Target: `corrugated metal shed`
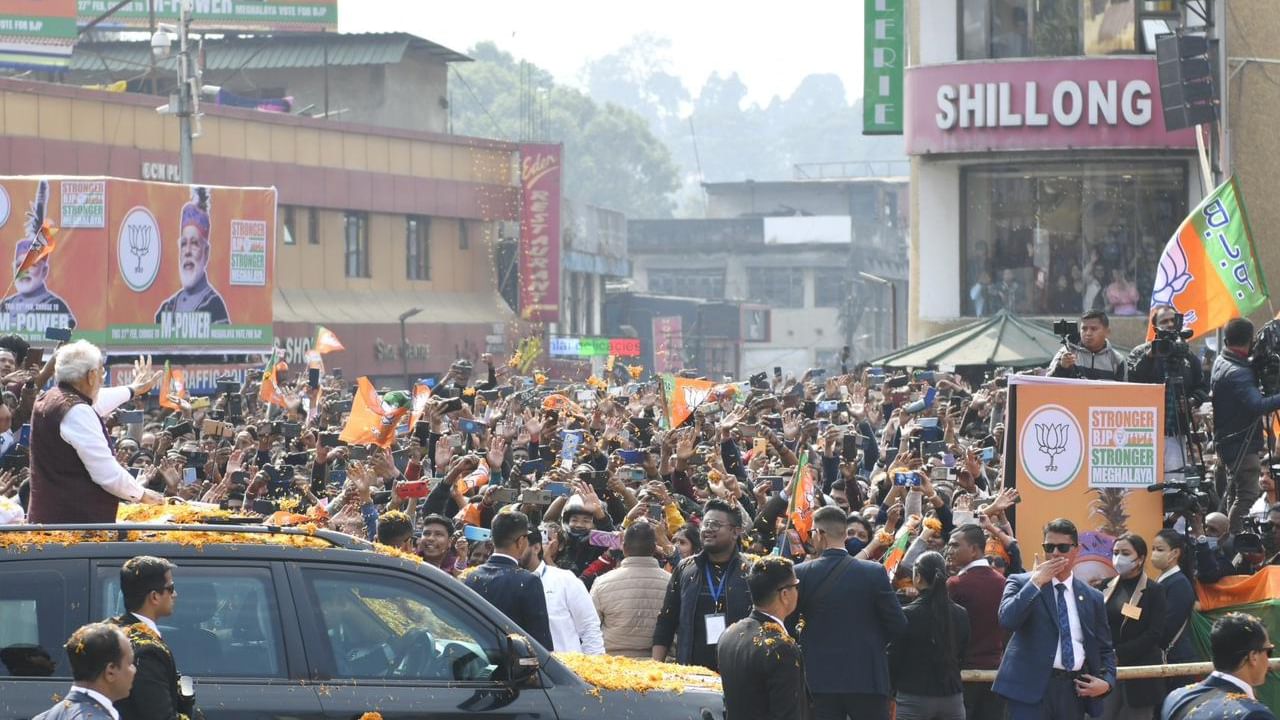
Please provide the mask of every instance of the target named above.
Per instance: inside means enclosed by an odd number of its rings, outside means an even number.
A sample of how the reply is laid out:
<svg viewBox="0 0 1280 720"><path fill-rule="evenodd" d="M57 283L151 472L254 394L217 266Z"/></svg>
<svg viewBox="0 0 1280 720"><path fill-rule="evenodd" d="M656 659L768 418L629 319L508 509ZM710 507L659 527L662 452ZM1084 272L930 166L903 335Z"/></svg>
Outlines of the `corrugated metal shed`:
<svg viewBox="0 0 1280 720"><path fill-rule="evenodd" d="M471 61L468 57L432 42L407 33L367 33L363 34L316 34L205 40L205 70L211 73L324 67L326 59L330 67L387 65L400 63L409 50L424 50L442 63ZM150 42L77 43L71 61L70 72L135 75L150 68ZM173 57L156 65L159 69L176 70Z"/></svg>

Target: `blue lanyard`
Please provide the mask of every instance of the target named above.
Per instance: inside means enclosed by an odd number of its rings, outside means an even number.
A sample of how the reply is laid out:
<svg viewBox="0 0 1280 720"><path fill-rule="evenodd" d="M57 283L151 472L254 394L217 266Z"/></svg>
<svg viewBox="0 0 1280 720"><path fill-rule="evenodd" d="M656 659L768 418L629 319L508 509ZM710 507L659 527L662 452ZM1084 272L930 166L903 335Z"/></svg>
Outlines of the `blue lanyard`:
<svg viewBox="0 0 1280 720"><path fill-rule="evenodd" d="M727 566L718 587L716 587L713 581L711 571L711 564L709 560L704 567L708 589L712 597L714 605L719 609L720 599L724 592L728 576L730 572Z"/></svg>

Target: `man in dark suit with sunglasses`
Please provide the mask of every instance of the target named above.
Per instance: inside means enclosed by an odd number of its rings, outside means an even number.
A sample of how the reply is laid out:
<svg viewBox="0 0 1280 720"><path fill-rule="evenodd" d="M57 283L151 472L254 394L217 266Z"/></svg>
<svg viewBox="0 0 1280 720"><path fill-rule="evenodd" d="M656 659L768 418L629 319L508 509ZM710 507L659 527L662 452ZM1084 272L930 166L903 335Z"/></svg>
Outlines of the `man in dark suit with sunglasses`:
<svg viewBox="0 0 1280 720"><path fill-rule="evenodd" d="M1269 639L1267 629L1257 618L1241 613L1230 613L1217 620L1212 627L1210 640L1214 670L1204 681L1175 690L1165 700L1161 714L1162 720L1210 720L1218 718L1231 718L1235 720L1275 720L1275 716L1267 706L1257 700L1253 689L1266 681L1270 659L1275 647Z"/></svg>
<svg viewBox="0 0 1280 720"><path fill-rule="evenodd" d="M1059 518L1048 523L1043 530L1045 559L1030 573L1015 574L1007 579L998 614L1000 625L1011 633L992 689L1007 700L1011 720L1079 720L1085 715L1099 717L1103 711L1102 697L1115 687L1116 661L1103 594L1073 576L1072 569L1079 551L1078 532L1073 522Z"/></svg>
<svg viewBox="0 0 1280 720"><path fill-rule="evenodd" d="M137 556L125 562L121 569L121 588L126 612L110 622L123 628L132 645L137 670L130 695L114 704L122 720L187 720L195 717L194 694L183 690L172 652L161 635L157 621L173 614L177 596L172 570L176 567L165 559L149 556Z"/></svg>

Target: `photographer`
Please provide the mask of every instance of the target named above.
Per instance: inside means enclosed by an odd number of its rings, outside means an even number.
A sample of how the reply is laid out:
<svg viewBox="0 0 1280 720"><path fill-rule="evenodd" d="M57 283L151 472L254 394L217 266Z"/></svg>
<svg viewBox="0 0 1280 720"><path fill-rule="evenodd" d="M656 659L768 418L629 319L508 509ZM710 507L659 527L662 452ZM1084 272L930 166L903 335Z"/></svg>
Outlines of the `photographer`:
<svg viewBox="0 0 1280 720"><path fill-rule="evenodd" d="M1190 409L1198 407L1208 399L1208 389L1200 363L1181 336L1183 319L1172 307L1161 305L1152 309L1150 316L1151 325L1156 331L1156 339L1132 349L1128 359L1128 381L1138 383L1157 383L1165 385L1165 439L1164 465L1166 478L1173 476L1180 479L1187 464L1191 459L1186 446L1186 436L1193 430L1191 413L1183 413L1182 399L1186 399Z"/></svg>
<svg viewBox="0 0 1280 720"><path fill-rule="evenodd" d="M1261 417L1280 408L1280 395L1263 396L1249 359L1254 333L1254 325L1245 318L1236 318L1226 324L1223 342L1225 347L1214 363L1211 379L1211 387L1214 416L1214 439L1218 457L1217 480L1220 487L1225 479L1226 491L1223 501L1229 520L1229 532L1237 535L1242 529L1243 521L1250 508L1261 494L1260 479L1261 468L1260 457L1264 444Z"/></svg>
<svg viewBox="0 0 1280 720"><path fill-rule="evenodd" d="M1125 381L1128 373L1125 356L1109 344L1109 317L1104 312L1095 310L1082 314L1079 323L1079 338L1064 338L1065 344L1056 354L1049 366L1049 376L1065 378Z"/></svg>

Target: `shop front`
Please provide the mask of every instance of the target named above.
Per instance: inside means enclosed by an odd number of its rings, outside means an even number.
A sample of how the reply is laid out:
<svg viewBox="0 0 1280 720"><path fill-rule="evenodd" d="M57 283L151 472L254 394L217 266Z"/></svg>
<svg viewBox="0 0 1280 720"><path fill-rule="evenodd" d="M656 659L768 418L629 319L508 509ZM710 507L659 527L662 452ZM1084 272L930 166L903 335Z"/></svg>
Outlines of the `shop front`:
<svg viewBox="0 0 1280 720"><path fill-rule="evenodd" d="M1141 334L1158 259L1164 244L1203 192L1192 131L1165 132L1155 60L1149 56L955 62L906 69L907 119L906 144L913 161L913 228L910 337L914 342L970 319L1008 310L1023 316L1070 319L1095 308L1117 318L1116 329L1122 344Z"/></svg>

